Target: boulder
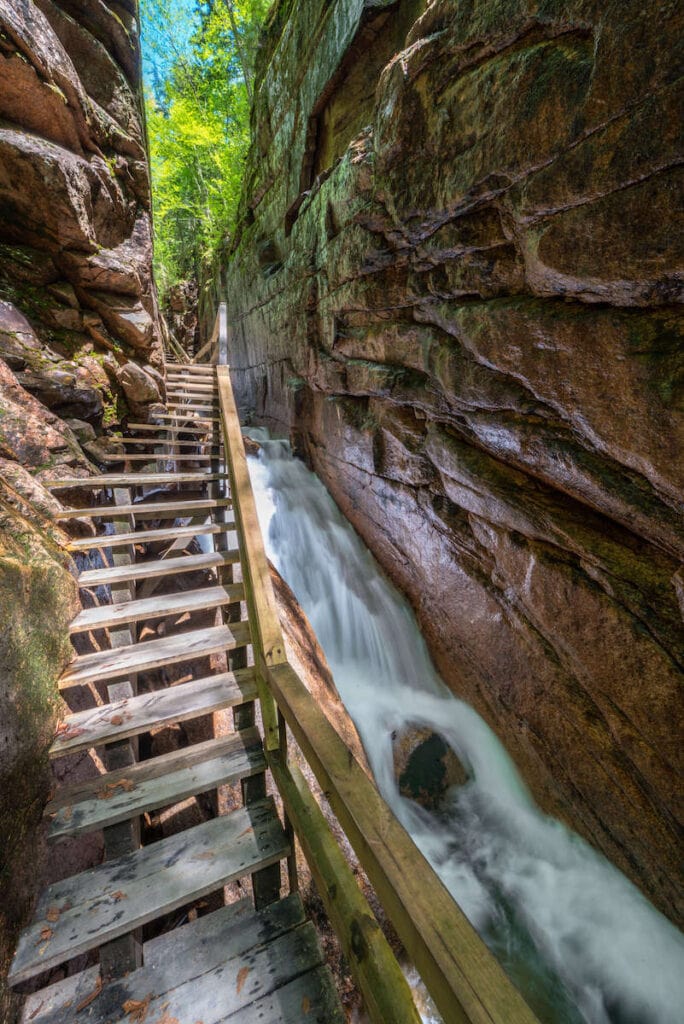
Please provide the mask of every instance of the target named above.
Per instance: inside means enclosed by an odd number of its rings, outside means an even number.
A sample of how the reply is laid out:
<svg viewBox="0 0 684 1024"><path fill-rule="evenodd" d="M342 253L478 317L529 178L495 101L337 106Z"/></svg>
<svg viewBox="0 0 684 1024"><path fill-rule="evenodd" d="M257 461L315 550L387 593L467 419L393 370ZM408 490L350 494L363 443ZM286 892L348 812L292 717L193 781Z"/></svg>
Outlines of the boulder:
<svg viewBox="0 0 684 1024"><path fill-rule="evenodd" d="M66 418L65 421L67 425L72 431L81 445L94 440L96 436L95 430L91 424L82 420L71 418Z"/></svg>
<svg viewBox="0 0 684 1024"><path fill-rule="evenodd" d="M11 303L0 300L0 358L4 359L8 366L14 370L22 370L26 366L28 354L34 354L40 350L40 342L33 328L24 315Z"/></svg>
<svg viewBox="0 0 684 1024"><path fill-rule="evenodd" d="M155 374L132 362L128 362L117 370L117 379L125 394L128 401L134 405L147 405L157 403L160 397L160 386Z"/></svg>

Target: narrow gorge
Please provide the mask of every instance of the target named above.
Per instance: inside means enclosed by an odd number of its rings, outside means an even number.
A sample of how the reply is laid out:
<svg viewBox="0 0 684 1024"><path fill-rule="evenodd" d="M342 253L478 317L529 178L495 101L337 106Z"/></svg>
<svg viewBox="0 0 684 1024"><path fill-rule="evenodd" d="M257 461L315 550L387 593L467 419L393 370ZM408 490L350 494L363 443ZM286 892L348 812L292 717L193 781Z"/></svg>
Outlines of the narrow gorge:
<svg viewBox="0 0 684 1024"><path fill-rule="evenodd" d="M311 1024L676 1024L682 925L682 668L684 663L682 126L684 10L672 0L140 0L0 0L0 1024ZM95 826L82 828L64 795L89 792ZM49 897L70 883L91 902L82 926L71 903ZM114 668L67 692L65 681L111 654ZM232 828L243 872L218 870ZM138 897L128 896L137 864L150 874ZM128 701L142 719L127 731ZM96 925L111 899L112 921Z"/></svg>

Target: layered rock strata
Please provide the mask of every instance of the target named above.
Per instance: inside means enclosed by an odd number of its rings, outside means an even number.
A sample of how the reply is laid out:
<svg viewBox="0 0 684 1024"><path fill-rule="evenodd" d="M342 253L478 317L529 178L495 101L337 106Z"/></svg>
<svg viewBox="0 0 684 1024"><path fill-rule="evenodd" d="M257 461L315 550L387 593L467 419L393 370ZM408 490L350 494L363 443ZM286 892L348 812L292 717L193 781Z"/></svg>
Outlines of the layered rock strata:
<svg viewBox="0 0 684 1024"><path fill-rule="evenodd" d="M472 702L503 739L543 807L565 819L616 863L675 921L683 919L678 877L676 781L682 758L676 731L682 666L681 573L681 265L672 218L681 177L681 89L672 42L681 35L681 12L675 4L482 0L478 3L281 1L273 10L257 77L252 143L240 234L228 270L232 369L242 411L282 432L291 432L349 518L414 605L437 665L452 690Z"/></svg>

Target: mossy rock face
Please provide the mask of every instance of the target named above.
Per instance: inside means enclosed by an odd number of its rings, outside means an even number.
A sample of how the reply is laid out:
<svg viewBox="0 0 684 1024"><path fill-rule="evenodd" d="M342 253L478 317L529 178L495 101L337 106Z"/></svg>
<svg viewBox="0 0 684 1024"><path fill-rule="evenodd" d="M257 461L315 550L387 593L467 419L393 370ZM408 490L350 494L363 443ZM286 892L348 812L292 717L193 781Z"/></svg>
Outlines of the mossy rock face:
<svg viewBox="0 0 684 1024"><path fill-rule="evenodd" d="M42 508L39 485L29 489L29 474L17 467L14 487L8 483L8 473L0 475L0 675L0 815L2 838L0 845L0 890L13 898L4 900L0 920L0 971L4 977L17 935L30 910L40 869L40 844L37 831L49 788L48 751L60 705L56 679L73 654L68 631L69 622L78 609L78 589L67 557L60 543L66 540L45 516L52 499L45 491ZM11 1021L9 996L5 1004L0 990L0 1011Z"/></svg>
<svg viewBox="0 0 684 1024"><path fill-rule="evenodd" d="M455 693L472 702L504 741L543 808L562 817L624 870L669 917L683 921L674 793L681 753L673 736L683 657L676 589L682 544L681 397L682 393L681 270L674 257L670 213L681 173L681 82L672 41L680 32L678 7L666 0L654 11L637 0L481 0L477 4L435 0L424 8L405 0L393 7L342 0L275 4L261 52L240 230L225 277L232 324L231 372L242 411L281 434L289 432L384 567L412 601L439 671Z"/></svg>

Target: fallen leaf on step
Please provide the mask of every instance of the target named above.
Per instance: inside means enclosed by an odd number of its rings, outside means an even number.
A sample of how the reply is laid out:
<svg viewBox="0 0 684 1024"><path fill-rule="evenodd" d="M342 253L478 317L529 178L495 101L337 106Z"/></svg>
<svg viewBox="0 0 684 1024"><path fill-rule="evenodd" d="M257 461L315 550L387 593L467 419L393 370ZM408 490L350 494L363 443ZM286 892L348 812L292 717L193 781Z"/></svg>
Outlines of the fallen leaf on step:
<svg viewBox="0 0 684 1024"><path fill-rule="evenodd" d="M73 808L71 805L67 805L63 810L62 816L64 821L67 822L71 820L73 813Z"/></svg>
<svg viewBox="0 0 684 1024"><path fill-rule="evenodd" d="M135 787L135 783L129 779L123 779L119 781L106 783L97 793L97 798L103 800L111 799L118 788L126 792L132 791Z"/></svg>
<svg viewBox="0 0 684 1024"><path fill-rule="evenodd" d="M44 999L39 1004L37 1008L29 1015L28 1019L33 1020L38 1014L42 1008L44 1004Z"/></svg>
<svg viewBox="0 0 684 1024"><path fill-rule="evenodd" d="M305 1015L309 1013L311 1008L311 1004L310 1000L308 996L304 996L302 1000L302 1011Z"/></svg>
<svg viewBox="0 0 684 1024"><path fill-rule="evenodd" d="M146 1020L150 1003L153 995L150 993L142 1000L128 1000L124 1003L122 1008L124 1013L128 1015L131 1021L135 1024L143 1024Z"/></svg>
<svg viewBox="0 0 684 1024"><path fill-rule="evenodd" d="M113 715L110 719L110 724L115 725L113 726L118 726L123 724L123 716L119 714Z"/></svg>
<svg viewBox="0 0 684 1024"><path fill-rule="evenodd" d="M192 860L210 860L215 858L215 852L211 851L207 851L193 856Z"/></svg>
<svg viewBox="0 0 684 1024"><path fill-rule="evenodd" d="M251 969L248 967L242 967L238 972L237 976L236 989L238 995L240 994L242 989L249 974Z"/></svg>
<svg viewBox="0 0 684 1024"><path fill-rule="evenodd" d="M253 832L253 827L249 827L245 829L238 835L238 839L252 832Z"/></svg>
<svg viewBox="0 0 684 1024"><path fill-rule="evenodd" d="M77 1005L76 1012L80 1012L93 1002L101 992L103 985L101 976L98 975L95 984L94 990Z"/></svg>
<svg viewBox="0 0 684 1024"><path fill-rule="evenodd" d="M116 903L122 900L128 898L126 893L120 890L111 893L111 897Z"/></svg>
<svg viewBox="0 0 684 1024"><path fill-rule="evenodd" d="M53 905L48 908L46 915L46 920L50 922L54 922L58 921L60 915L60 911L59 906Z"/></svg>
<svg viewBox="0 0 684 1024"><path fill-rule="evenodd" d="M37 946L42 942L46 942L50 940L53 936L54 932L49 926L45 926L40 930L39 938L36 943Z"/></svg>
<svg viewBox="0 0 684 1024"><path fill-rule="evenodd" d="M165 1013L153 1024L180 1024L180 1023L177 1017Z"/></svg>

